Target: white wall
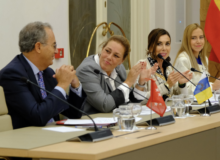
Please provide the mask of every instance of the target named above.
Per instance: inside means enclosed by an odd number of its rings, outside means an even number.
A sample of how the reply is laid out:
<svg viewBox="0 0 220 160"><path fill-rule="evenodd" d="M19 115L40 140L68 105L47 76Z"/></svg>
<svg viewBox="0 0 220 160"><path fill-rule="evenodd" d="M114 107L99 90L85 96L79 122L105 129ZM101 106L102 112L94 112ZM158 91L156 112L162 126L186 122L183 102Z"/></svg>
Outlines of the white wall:
<svg viewBox="0 0 220 160"><path fill-rule="evenodd" d="M69 64L70 60L69 47L69 25L68 0L0 0L0 27L1 25L0 34L0 49L1 47L0 69L4 67L8 63L18 54L20 54L18 43L18 36L21 29L27 24L31 22L38 21L47 22L51 24L55 35L58 46L58 48L64 48L64 58L62 59L54 60L54 64L51 67L54 69L59 67L63 64Z"/></svg>
<svg viewBox="0 0 220 160"><path fill-rule="evenodd" d="M1 50L0 69L13 59L15 55L19 54L18 39L19 32L28 22L38 21L47 22L51 24L54 30L57 43L59 48L64 48L65 58L57 60L55 58L54 63L51 67L54 69L59 67L63 64L70 64L69 37L69 23L68 0L0 0L0 23L1 27L0 34L0 44ZM131 0L131 50L131 64L134 65L139 59L144 58L147 46L147 36L152 29L160 27L165 28L171 35L172 41L171 55L172 63L180 46L180 43L175 42L176 33L175 20L175 0ZM199 16L200 0L186 0L186 25L193 23L199 23ZM106 9L103 4L104 4L105 0L97 0L97 24L104 21L107 17L106 13ZM101 36L102 28L98 31L100 36L97 38L97 42L103 41L103 37Z"/></svg>
<svg viewBox="0 0 220 160"><path fill-rule="evenodd" d="M186 26L193 23L197 23L200 24L200 0L186 0Z"/></svg>
<svg viewBox="0 0 220 160"><path fill-rule="evenodd" d="M150 10L154 11L156 13L151 13L151 15L155 17L155 22L151 21L153 22L151 23L155 23L155 28L162 28L166 29L170 34L171 38L171 53L170 51L171 62L173 62L180 46L180 43L176 43L175 41L176 33L175 21L176 17L175 8L176 5L175 0L165 0L167 1L161 0L155 0L153 1L151 0L151 3L156 3L154 4L155 8ZM154 29L154 28L151 28L151 30ZM151 19L153 19L152 17Z"/></svg>
<svg viewBox="0 0 220 160"><path fill-rule="evenodd" d="M131 67L135 65L140 59L144 59L146 54L147 45L148 41L148 37L147 36L149 32L149 26L150 28L149 19L149 12L148 8L150 8L149 5L149 0L131 0L131 42L131 50L130 55Z"/></svg>

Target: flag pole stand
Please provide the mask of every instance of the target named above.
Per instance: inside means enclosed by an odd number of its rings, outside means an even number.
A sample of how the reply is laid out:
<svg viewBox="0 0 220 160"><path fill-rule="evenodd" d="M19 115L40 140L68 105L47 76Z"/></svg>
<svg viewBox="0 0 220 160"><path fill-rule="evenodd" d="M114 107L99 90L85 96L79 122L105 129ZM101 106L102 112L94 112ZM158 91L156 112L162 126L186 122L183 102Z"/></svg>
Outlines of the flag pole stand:
<svg viewBox="0 0 220 160"><path fill-rule="evenodd" d="M157 128L153 126L152 125L152 102L151 104L151 108L150 121L150 126L145 129L147 130L157 130Z"/></svg>
<svg viewBox="0 0 220 160"><path fill-rule="evenodd" d="M210 114L206 112L206 100L205 102L205 112L206 113L199 115L203 117L207 117L212 116Z"/></svg>

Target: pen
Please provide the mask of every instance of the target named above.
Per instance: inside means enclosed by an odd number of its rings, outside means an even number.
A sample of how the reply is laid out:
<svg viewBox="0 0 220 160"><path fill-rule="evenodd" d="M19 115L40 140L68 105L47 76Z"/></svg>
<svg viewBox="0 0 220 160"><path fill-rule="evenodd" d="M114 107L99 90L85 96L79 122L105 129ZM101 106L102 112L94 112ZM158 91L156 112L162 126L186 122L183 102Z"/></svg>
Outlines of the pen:
<svg viewBox="0 0 220 160"><path fill-rule="evenodd" d="M75 126L75 128L95 128L92 126ZM97 128L102 128L102 126L97 126Z"/></svg>

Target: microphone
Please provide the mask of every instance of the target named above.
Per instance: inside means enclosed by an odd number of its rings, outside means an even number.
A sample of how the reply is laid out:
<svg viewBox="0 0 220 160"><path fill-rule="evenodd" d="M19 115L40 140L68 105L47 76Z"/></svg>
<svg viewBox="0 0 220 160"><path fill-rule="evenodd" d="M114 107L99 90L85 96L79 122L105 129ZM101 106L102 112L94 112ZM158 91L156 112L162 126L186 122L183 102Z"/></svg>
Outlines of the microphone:
<svg viewBox="0 0 220 160"><path fill-rule="evenodd" d="M174 69L179 73L185 78L192 84L196 87L196 85L185 76L180 72L169 62L165 60L161 54L158 54L157 57L163 60L167 63ZM213 106L212 105L209 99L208 100L209 106Z"/></svg>
<svg viewBox="0 0 220 160"><path fill-rule="evenodd" d="M24 77L21 77L20 80L26 83L29 83L45 91L51 95L55 97L61 101L65 103L74 109L82 113L83 114L84 114L88 117L90 118L93 123L95 131L96 132L86 134L84 135L79 136L79 139L82 141L98 141L108 139L113 137L113 135L110 129L99 130L94 121L87 113L82 110L77 108L71 104L57 96L51 92L41 87L40 87L36 84L28 79Z"/></svg>
<svg viewBox="0 0 220 160"><path fill-rule="evenodd" d="M216 104L213 106L210 105L210 100L209 103L210 107L207 108L208 113L212 113L210 114L220 112L220 106L217 104ZM191 68L190 70L194 72L197 72L202 74L204 72L201 72L195 69L196 68ZM200 113L206 113L206 109L205 111L204 108L202 108L198 110ZM218 80L220 80L220 79L217 78L210 75L205 74L208 76L214 78Z"/></svg>
<svg viewBox="0 0 220 160"><path fill-rule="evenodd" d="M152 124L154 125L161 126L171 124L175 122L175 120L172 115L167 115L167 116L156 118L152 120ZM110 77L109 77L101 72L97 69L96 69L93 71L97 74L102 74L100 75L106 76L111 79L120 84L121 85L122 85L130 90L132 90L132 89L128 87L122 83ZM134 92L144 98L144 99L148 100L149 99L145 97L137 92L133 90L133 93ZM145 100L141 102L142 105L144 104L146 104ZM149 121L145 121L149 124L150 124ZM143 103L142 102L144 103L143 104L142 104Z"/></svg>
<svg viewBox="0 0 220 160"><path fill-rule="evenodd" d="M120 84L121 85L122 85L132 91L132 89L128 87L122 83L104 74L97 69L96 69L93 71L97 74L100 74L106 76L111 79ZM139 95L145 99L149 100L147 99L149 98L147 98L135 91L132 92L134 92Z"/></svg>
<svg viewBox="0 0 220 160"><path fill-rule="evenodd" d="M179 73L185 78L192 84L195 86L197 86L185 76L180 72L169 62L165 60L161 54L158 54L157 57L163 60L167 63L174 69Z"/></svg>
<svg viewBox="0 0 220 160"><path fill-rule="evenodd" d="M196 72L198 72L202 74L204 72L201 72L195 69L196 68L191 68L191 71ZM210 75L206 75L208 76L218 80L220 80L220 79L217 78Z"/></svg>

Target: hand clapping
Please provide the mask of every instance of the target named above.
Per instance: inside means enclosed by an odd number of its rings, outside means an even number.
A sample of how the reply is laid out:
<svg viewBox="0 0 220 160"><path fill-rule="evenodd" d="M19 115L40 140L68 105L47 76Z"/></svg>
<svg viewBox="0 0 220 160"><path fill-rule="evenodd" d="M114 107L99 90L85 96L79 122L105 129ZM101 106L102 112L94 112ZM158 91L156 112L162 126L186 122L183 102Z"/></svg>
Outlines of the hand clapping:
<svg viewBox="0 0 220 160"><path fill-rule="evenodd" d="M219 90L220 88L220 80L217 80L220 79L220 77L217 79L216 79L214 83L212 85L212 89L215 90Z"/></svg>
<svg viewBox="0 0 220 160"><path fill-rule="evenodd" d="M79 85L79 81L77 76L76 75L76 71L75 71L73 66L67 65L63 65L58 69L56 69L56 74L52 76L57 79L58 83L57 87L58 86L59 86L65 90L69 85L71 82L72 87L77 88Z"/></svg>
<svg viewBox="0 0 220 160"><path fill-rule="evenodd" d="M155 74L157 69L158 69L158 63L155 63L154 66L153 65L150 69L146 69L146 62L139 62L143 64L143 69L141 71L139 81L138 83L142 85L148 80L145 80L151 77L151 75L154 75Z"/></svg>
<svg viewBox="0 0 220 160"><path fill-rule="evenodd" d="M179 82L179 84L183 84L189 81L185 78L186 76L189 80L191 80L193 75L190 71L191 70L188 70L182 73L183 74L185 77L183 77L179 72L176 72L172 71L169 75L167 80L167 84L168 83L170 88L177 82Z"/></svg>

